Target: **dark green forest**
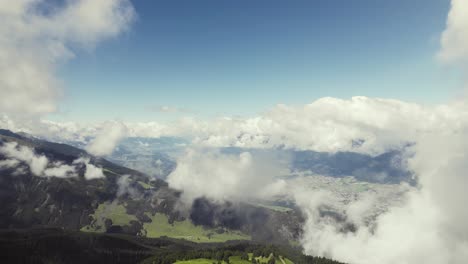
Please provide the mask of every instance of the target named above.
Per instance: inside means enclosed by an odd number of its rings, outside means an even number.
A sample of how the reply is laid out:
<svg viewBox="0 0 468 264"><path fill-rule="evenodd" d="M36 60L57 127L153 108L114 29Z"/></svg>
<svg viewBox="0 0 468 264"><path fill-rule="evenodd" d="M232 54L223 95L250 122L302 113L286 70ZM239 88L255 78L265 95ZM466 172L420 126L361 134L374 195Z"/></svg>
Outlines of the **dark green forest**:
<svg viewBox="0 0 468 264"><path fill-rule="evenodd" d="M268 256L272 254L276 256L283 256L297 264L339 264L339 262L319 257L304 256L299 248L283 245L271 245L259 244L249 241L230 241L223 243L197 243L169 238L156 238L152 239L120 234L107 234L89 233L52 228L39 228L41 229L13 230L0 230L0 263L81 263L142 263L169 264L181 260L187 260L201 258L205 258L228 262L230 256L241 256L242 260L248 259L248 253L253 253L254 256Z"/></svg>

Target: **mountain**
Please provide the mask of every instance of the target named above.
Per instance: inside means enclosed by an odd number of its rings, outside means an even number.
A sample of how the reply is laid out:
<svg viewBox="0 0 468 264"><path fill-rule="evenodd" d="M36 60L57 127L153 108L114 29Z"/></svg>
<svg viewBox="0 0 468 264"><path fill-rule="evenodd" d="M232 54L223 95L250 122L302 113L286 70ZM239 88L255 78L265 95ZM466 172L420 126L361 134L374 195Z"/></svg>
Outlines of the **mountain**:
<svg viewBox="0 0 468 264"><path fill-rule="evenodd" d="M165 179L175 168L176 164L175 159L183 150L188 143L188 141L180 138L170 137L151 138L143 137L128 137L119 142L115 149L111 154L106 156L106 159L116 164L142 172L150 176L161 179ZM60 138L52 137L48 137L43 140L57 140L63 143L74 147L83 149L90 142L95 138L92 137L85 137L84 141L64 140Z"/></svg>
<svg viewBox="0 0 468 264"><path fill-rule="evenodd" d="M217 203L201 197L188 206L180 202L180 192L170 188L164 181L116 164L102 158L92 156L83 150L66 144L54 143L23 134L19 134L6 130L0 130L0 228L10 228L50 227L97 233L114 233L135 235L141 237L174 237L199 242L223 242L229 240L246 240L287 242L298 239L301 233L302 214L297 210L279 211L244 203Z"/></svg>
<svg viewBox="0 0 468 264"><path fill-rule="evenodd" d="M102 170L105 177L89 180L84 177L86 168L81 163L77 169L78 173L77 177L69 177L65 178L36 176L29 170L17 170L28 166L21 164L15 167L0 167L0 227L15 227L50 226L61 227L77 230L92 223L90 216L100 204L113 201L117 198L117 194L122 191L122 175L128 175L126 179L132 182L127 187L141 193L143 198L151 194L141 184L151 186L152 193L157 190L166 193L166 197L172 197L165 202L173 205L176 201L178 193L170 189L164 181L155 179L151 180L142 173L117 165L106 160L92 156L80 149L63 144L54 143L13 133L5 130L0 130L0 141L2 145L13 142L20 146L33 149L37 157L44 157L52 164L60 163L71 167L75 161L80 159L89 159L89 163ZM0 159L5 161L9 158L4 153L0 153ZM159 206L154 206L154 210L164 210ZM123 202L126 198L127 194L123 194Z"/></svg>
<svg viewBox="0 0 468 264"><path fill-rule="evenodd" d="M349 151L337 152L323 152L308 150L300 150L277 148L267 149L255 148L223 147L219 150L225 154L234 154L238 155L243 152L249 152L254 155L266 155L270 158L276 158L276 162L289 162L285 165L290 169L291 175L298 174L313 174L340 178L351 176L360 181L372 183L391 184L398 184L402 182L406 182L412 185L416 184L415 179L404 163L407 158L405 149L393 149L375 156L363 153ZM177 158L189 143L186 139L171 137L152 138L144 137L130 137L122 140L111 154L105 157L116 164L139 171L156 178L165 179L175 168ZM64 143L80 148L84 148L86 143L75 141L64 141ZM94 138L86 138L87 143Z"/></svg>
<svg viewBox="0 0 468 264"><path fill-rule="evenodd" d="M254 155L267 155L278 162L283 162L289 169L292 175L285 175L288 177L298 174L313 175L320 175L341 178L351 176L359 181L372 183L387 184L398 184L402 182L406 182L413 185L416 183L412 174L406 167L404 163L406 159L404 150L391 150L376 156L354 152L338 152L332 153L307 150L302 151L289 149L251 149L232 147L221 148L221 151L226 154L237 154L247 151Z"/></svg>
<svg viewBox="0 0 468 264"><path fill-rule="evenodd" d="M344 152L328 153L312 151L296 151L292 152L292 162L291 167L293 171L308 171L317 174L335 177L353 176L356 180L374 183L384 183L397 184L401 182L407 182L415 185L415 181L411 173L405 167L404 162L403 152L398 150L392 150L376 156L352 152Z"/></svg>

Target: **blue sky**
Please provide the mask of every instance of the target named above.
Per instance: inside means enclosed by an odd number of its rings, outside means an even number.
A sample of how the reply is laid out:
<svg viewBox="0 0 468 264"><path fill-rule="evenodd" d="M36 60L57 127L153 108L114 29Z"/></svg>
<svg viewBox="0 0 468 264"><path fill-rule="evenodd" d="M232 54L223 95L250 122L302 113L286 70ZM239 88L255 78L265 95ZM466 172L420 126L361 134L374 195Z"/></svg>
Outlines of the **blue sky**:
<svg viewBox="0 0 468 264"><path fill-rule="evenodd" d="M266 110L279 103L296 105L308 103L325 96L344 98L358 95L399 99L421 103L436 103L445 101L455 95L460 84L456 73L440 65L435 58L439 45L440 34L444 29L449 6L449 0L326 0L292 1L267 0L255 1L246 0L236 1L219 0L177 1L134 0L133 4L138 16L129 31L96 47L93 51L77 51L76 58L68 62L58 73L65 87L65 99L60 106L60 111L50 117L57 120L96 121L118 119L133 121L167 120L189 115L205 118L222 115L237 116L251 116ZM167 106L185 109L180 113L164 113L150 110L159 106Z"/></svg>

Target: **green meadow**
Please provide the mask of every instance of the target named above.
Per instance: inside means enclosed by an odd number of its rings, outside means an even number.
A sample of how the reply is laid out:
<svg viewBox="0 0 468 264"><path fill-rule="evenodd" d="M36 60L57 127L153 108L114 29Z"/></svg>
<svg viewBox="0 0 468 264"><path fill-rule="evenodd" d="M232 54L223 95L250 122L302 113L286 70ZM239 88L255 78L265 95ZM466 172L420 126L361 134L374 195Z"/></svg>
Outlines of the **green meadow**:
<svg viewBox="0 0 468 264"><path fill-rule="evenodd" d="M216 260L211 259L199 258L200 259L195 259L175 262L175 264L209 264L218 263L218 261ZM242 260L240 256L230 256L229 259L230 264L251 264L251 261L243 260ZM286 258L284 258L280 256L280 257L276 258L276 263L281 264L294 264L293 262ZM268 263L268 260L273 256L268 256L270 257L257 257L256 260L260 263ZM249 256L250 260L252 258L252 254L250 252ZM227 264L226 262L222 261L221 264Z"/></svg>
<svg viewBox="0 0 468 264"><path fill-rule="evenodd" d="M143 227L147 237L158 237L165 236L175 238L184 239L195 242L224 242L230 240L250 240L250 237L238 231L225 230L221 233L216 232L216 229L207 229L201 226L196 226L188 220L182 221L175 221L171 224L168 220L167 216L163 214L157 213L153 215L146 213L152 219L152 223L144 223Z"/></svg>
<svg viewBox="0 0 468 264"><path fill-rule="evenodd" d="M105 232L105 219L110 219L113 225L119 225L121 226L130 224L130 221L134 220L137 221L136 216L127 214L126 209L123 204L109 203L101 203L98 207L94 213L90 215L93 219L92 224L88 225L81 228L82 231L97 232Z"/></svg>
<svg viewBox="0 0 468 264"><path fill-rule="evenodd" d="M147 213L145 214L151 219L151 223L144 223L143 226L142 235L151 238L155 238L165 236L173 238L183 239L195 242L224 242L230 240L251 240L250 236L244 234L238 231L223 229L206 228L201 226L196 226L189 220L169 222L168 218L165 214L157 213L154 215ZM105 222L107 218L112 221L112 225L121 225L119 226L130 225L130 221L138 221L137 217L127 213L124 205L115 203L101 203L94 213L90 215L93 220L90 224L81 228L82 231L93 232L106 232Z"/></svg>

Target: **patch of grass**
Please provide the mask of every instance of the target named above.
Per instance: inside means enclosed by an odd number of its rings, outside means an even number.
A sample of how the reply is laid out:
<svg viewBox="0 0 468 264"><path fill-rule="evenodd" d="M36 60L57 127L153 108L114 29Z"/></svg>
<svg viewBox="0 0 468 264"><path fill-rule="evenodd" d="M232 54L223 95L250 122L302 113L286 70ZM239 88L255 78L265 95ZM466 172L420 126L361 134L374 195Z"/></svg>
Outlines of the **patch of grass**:
<svg viewBox="0 0 468 264"><path fill-rule="evenodd" d="M290 260L281 256L280 255L279 259L284 261L282 263L284 262L286 264L295 264Z"/></svg>
<svg viewBox="0 0 468 264"><path fill-rule="evenodd" d="M271 255L268 257L258 257L254 258L256 259L258 263L268 263L269 259L273 256Z"/></svg>
<svg viewBox="0 0 468 264"><path fill-rule="evenodd" d="M275 258L277 264L295 264L290 260L289 259L282 257L284 256L279 256ZM273 254L271 254L267 257L258 257L254 258L256 259L258 263L268 263L269 260L273 257L274 257ZM252 258L252 254L249 254L249 258L251 259Z"/></svg>
<svg viewBox="0 0 468 264"><path fill-rule="evenodd" d="M175 262L175 264L210 264L217 263L217 260L200 258L201 259L195 259ZM231 256L229 259L230 264L251 264L251 262L252 261L242 260L240 256ZM280 260L283 260L285 264L294 264L293 262L286 258L284 258L280 256L280 257L276 259L276 263L280 264L284 263ZM258 260L260 264L261 263L268 263L268 260L272 257L271 255L268 257L257 257L256 260ZM252 253L249 253L249 258L251 259L252 257ZM221 263L226 264L223 260Z"/></svg>
<svg viewBox="0 0 468 264"><path fill-rule="evenodd" d="M241 259L241 257L239 256L233 256L229 257L229 262L232 264L251 264L251 262L246 260Z"/></svg>
<svg viewBox="0 0 468 264"><path fill-rule="evenodd" d="M289 245L293 247L300 247L301 245L301 243L299 241L290 239L291 240L288 240Z"/></svg>
<svg viewBox="0 0 468 264"><path fill-rule="evenodd" d="M252 205L256 206L261 207L272 210L272 211L285 212L291 211L292 209L287 207L275 205L271 205L260 203L249 203Z"/></svg>
<svg viewBox="0 0 468 264"><path fill-rule="evenodd" d="M153 216L147 212L147 216L152 219L152 223L144 223L143 227L146 231L146 237L158 237L165 236L175 238L184 239L195 242L224 242L230 240L250 240L251 237L237 231L231 231L225 230L225 233L218 234L215 229L206 229L201 226L196 226L188 220L182 221L176 221L170 224L166 215L157 213Z"/></svg>
<svg viewBox="0 0 468 264"><path fill-rule="evenodd" d="M259 206L275 211L283 212L287 212L292 210L291 208L280 206L273 205L269 205L259 204Z"/></svg>
<svg viewBox="0 0 468 264"><path fill-rule="evenodd" d="M195 259L183 261L178 261L174 263L176 264L208 264L217 263L217 261L215 260L201 258L199 259ZM224 262L222 263L224 264Z"/></svg>
<svg viewBox="0 0 468 264"><path fill-rule="evenodd" d="M101 203L98 207L93 214L89 215L93 218L93 220L90 225L85 226L81 228L81 231L98 232L105 232L105 220L110 219L113 225L118 225L122 226L125 225L129 225L131 220L137 220L136 216L127 214L125 207L121 204L111 203Z"/></svg>
<svg viewBox="0 0 468 264"><path fill-rule="evenodd" d="M139 184L145 189L151 189L152 187L152 186L142 181L138 181Z"/></svg>
<svg viewBox="0 0 468 264"><path fill-rule="evenodd" d="M106 168L102 168L103 171L106 172L111 173L116 175L120 175L120 174L113 172L113 171Z"/></svg>

